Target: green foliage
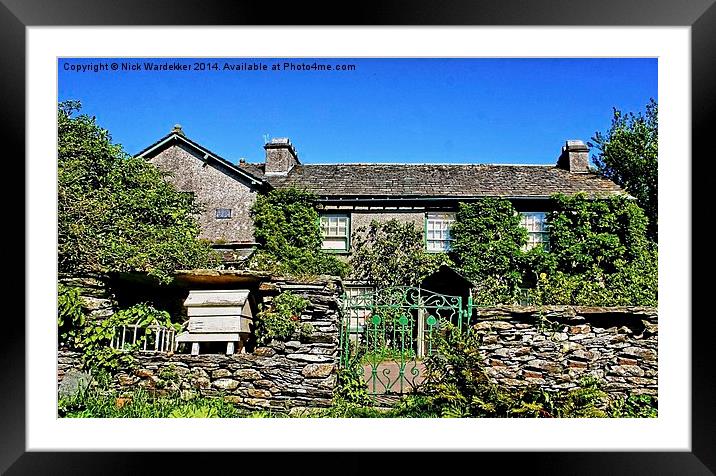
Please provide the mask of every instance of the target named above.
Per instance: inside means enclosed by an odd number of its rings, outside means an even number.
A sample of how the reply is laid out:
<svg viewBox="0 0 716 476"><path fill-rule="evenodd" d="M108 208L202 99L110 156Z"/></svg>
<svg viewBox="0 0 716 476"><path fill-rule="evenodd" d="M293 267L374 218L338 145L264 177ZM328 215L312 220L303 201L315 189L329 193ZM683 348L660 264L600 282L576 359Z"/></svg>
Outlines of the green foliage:
<svg viewBox="0 0 716 476"><path fill-rule="evenodd" d="M627 397L613 400L610 404L609 411L611 417L620 418L658 418L658 401L655 396L647 395L631 395Z"/></svg>
<svg viewBox="0 0 716 476"><path fill-rule="evenodd" d="M353 239L353 252L351 258L351 265L356 279L370 282L378 288L386 288L394 286L416 286L426 277L435 271L442 263L451 264L446 254L426 252L423 240L423 231L413 223L392 219L386 222L372 221L368 228L363 227L359 228Z"/></svg>
<svg viewBox="0 0 716 476"><path fill-rule="evenodd" d="M527 232L520 224L521 218L510 202L505 199L486 198L470 204L460 203L455 222L451 227L452 245L450 254L457 266L466 277L476 283L475 303L479 305L489 305L501 303L511 303L515 301L518 286L522 282L521 261L524 254L522 248L527 241Z"/></svg>
<svg viewBox="0 0 716 476"><path fill-rule="evenodd" d="M90 321L76 331L74 347L81 352L84 365L90 369L102 369L111 371L121 367L131 366L135 362L130 350L139 349L150 336L152 332L147 328L144 334L139 334L134 346L123 351L110 347L110 343L115 336L117 331L121 326L137 324L143 328L156 322L161 326L173 328L177 331L182 327L178 324L172 322L170 316L166 311L158 310L146 303L140 303L129 308L120 310L106 319L99 321Z"/></svg>
<svg viewBox="0 0 716 476"><path fill-rule="evenodd" d="M258 195L251 211L255 229L254 233L259 249L250 257L249 267L272 272L276 274L304 276L325 274L343 277L349 272L347 265L334 256L321 251L322 237L319 222L319 215L316 209L316 197L311 193L294 188L273 190L265 195Z"/></svg>
<svg viewBox="0 0 716 476"><path fill-rule="evenodd" d="M597 132L589 146L596 146L599 152L594 158L599 171L605 176L621 186L636 198L638 204L645 212L649 220L648 231L651 238L656 241L658 236L658 104L651 98L644 114L624 113L614 108L611 126L606 133Z"/></svg>
<svg viewBox="0 0 716 476"><path fill-rule="evenodd" d="M338 371L336 389L334 395L334 401L335 405L347 404L354 405L370 405L370 399L367 393L367 387L363 377L363 368L360 363L360 359L354 359Z"/></svg>
<svg viewBox="0 0 716 476"><path fill-rule="evenodd" d="M582 193L571 196L555 195L556 211L549 214L550 243L550 265L545 267L540 273L538 285L532 294L537 303L614 306L625 305L657 305L658 265L656 246L647 239L646 232L647 219L638 204L622 196L615 196L598 200L591 200Z"/></svg>
<svg viewBox="0 0 716 476"><path fill-rule="evenodd" d="M191 196L177 191L158 169L143 159L128 156L120 145L112 143L110 133L98 126L94 117L78 114L81 104L75 100L58 104L58 271L67 273L144 271L166 282L175 269L205 267L214 264L214 255L208 243L198 240L199 226L194 215L198 209Z"/></svg>
<svg viewBox="0 0 716 476"><path fill-rule="evenodd" d="M161 395L141 389L120 396L117 392L104 390L96 388L90 388L79 392L76 396L62 398L58 403L58 416L66 418L232 418L250 416L248 412L237 409L233 404L226 402L221 398L199 397L187 400L183 399L177 394Z"/></svg>
<svg viewBox="0 0 716 476"><path fill-rule="evenodd" d="M192 402L193 403L177 407L169 413L168 417L173 418L217 418L219 413L218 409L216 407L204 404L199 404Z"/></svg>
<svg viewBox="0 0 716 476"><path fill-rule="evenodd" d="M479 337L474 332L463 332L451 325L447 325L444 337L438 341L437 351L426 360L426 379L424 383L424 391L431 397L433 405L438 408L442 417L490 417L505 416L511 408L513 402L495 384L491 383L483 368L482 357L478 351Z"/></svg>
<svg viewBox="0 0 716 476"><path fill-rule="evenodd" d="M313 327L307 323L299 325L300 314L305 310L309 303L307 299L288 291L284 291L274 298L270 306L266 309L262 308L257 315L255 333L256 339L259 344L266 344L275 339L285 341L290 339L298 329L303 337L310 336L313 331Z"/></svg>
<svg viewBox="0 0 716 476"><path fill-rule="evenodd" d="M59 282L58 287L58 316L57 320L59 341L63 344L71 344L76 336L77 329L81 328L85 323L85 313L83 307L83 301L80 295L79 289L67 286Z"/></svg>
<svg viewBox="0 0 716 476"><path fill-rule="evenodd" d="M520 218L509 201L501 199L486 199L470 204L461 204L451 231L454 240L451 254L458 268L477 285L473 298L476 305L490 305L519 302L519 287L531 287L529 299L539 304L563 304L608 306L631 305L656 305L658 283L656 246L647 239L646 227L648 222L642 210L634 201L622 196L591 199L582 193L569 196L553 195L553 212L548 213L549 250L538 248L527 251L523 249L528 234L520 223Z"/></svg>
<svg viewBox="0 0 716 476"><path fill-rule="evenodd" d="M400 342L394 343L391 345L386 345L378 346L374 349L371 347L369 342L366 346L369 350L362 356L362 362L365 363L377 364L384 361L407 361L416 359L416 351L410 348L406 349L400 349ZM384 337L386 334L381 332L380 336Z"/></svg>

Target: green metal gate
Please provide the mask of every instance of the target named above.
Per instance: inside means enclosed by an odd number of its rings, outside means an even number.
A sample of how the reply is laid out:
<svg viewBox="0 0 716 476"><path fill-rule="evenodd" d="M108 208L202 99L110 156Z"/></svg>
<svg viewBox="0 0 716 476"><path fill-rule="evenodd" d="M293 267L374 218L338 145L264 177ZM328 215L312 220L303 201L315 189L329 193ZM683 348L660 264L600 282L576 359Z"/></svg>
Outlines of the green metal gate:
<svg viewBox="0 0 716 476"><path fill-rule="evenodd" d="M343 314L341 322L340 344L341 354L340 362L343 367L357 364L363 368L369 394L376 395L407 393L416 389L424 378L425 367L422 361L433 353L436 339L441 328L448 322L460 327L468 321L471 314L468 301L468 309L463 309L463 297L439 294L419 287L391 287L356 296L344 295L342 300Z"/></svg>

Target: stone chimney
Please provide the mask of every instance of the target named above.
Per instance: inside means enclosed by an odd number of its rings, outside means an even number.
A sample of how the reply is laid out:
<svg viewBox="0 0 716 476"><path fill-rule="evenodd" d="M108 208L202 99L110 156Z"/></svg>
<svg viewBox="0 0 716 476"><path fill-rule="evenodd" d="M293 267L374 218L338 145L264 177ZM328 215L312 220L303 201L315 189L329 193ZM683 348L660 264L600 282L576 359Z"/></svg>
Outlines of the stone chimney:
<svg viewBox="0 0 716 476"><path fill-rule="evenodd" d="M296 151L288 138L274 138L263 146L266 152L265 165L265 174L270 175L286 175L296 164L300 164Z"/></svg>
<svg viewBox="0 0 716 476"><path fill-rule="evenodd" d="M583 141L579 140L567 140L565 146L562 147L562 151L557 163L557 167L562 168L572 173L584 173L589 172L589 149Z"/></svg>

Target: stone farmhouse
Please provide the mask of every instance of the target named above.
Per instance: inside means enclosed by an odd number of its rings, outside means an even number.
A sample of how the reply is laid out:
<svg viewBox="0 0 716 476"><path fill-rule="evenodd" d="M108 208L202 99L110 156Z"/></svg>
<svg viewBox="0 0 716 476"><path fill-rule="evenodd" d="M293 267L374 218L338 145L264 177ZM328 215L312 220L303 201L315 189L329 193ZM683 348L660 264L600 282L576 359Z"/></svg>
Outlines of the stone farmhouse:
<svg viewBox="0 0 716 476"><path fill-rule="evenodd" d="M295 187L311 191L319 197L324 250L346 255L350 252L351 238L359 227L366 226L373 220L397 219L414 222L424 230L425 247L428 252L442 252L450 249L450 227L459 203L494 197L508 198L522 215L523 223L529 233L529 248L548 242L545 220L551 194L585 192L593 197L625 193L619 186L589 169L588 147L580 140L567 140L554 165L420 164L303 164L288 138L273 139L264 145L266 161L257 164L229 161L189 138L178 124L171 132L137 154L169 173L168 178L180 191L191 193L204 208L199 218L203 237L213 242L217 249L246 256L256 247L250 210L258 194L282 187ZM344 283L349 295L367 292L366 286L348 281Z"/></svg>

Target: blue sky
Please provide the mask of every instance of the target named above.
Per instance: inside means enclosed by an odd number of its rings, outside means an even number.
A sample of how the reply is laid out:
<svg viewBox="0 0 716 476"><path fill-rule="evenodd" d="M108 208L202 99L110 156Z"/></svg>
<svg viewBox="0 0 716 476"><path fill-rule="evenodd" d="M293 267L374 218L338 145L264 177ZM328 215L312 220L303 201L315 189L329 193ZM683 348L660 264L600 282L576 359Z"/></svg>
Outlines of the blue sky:
<svg viewBox="0 0 716 476"><path fill-rule="evenodd" d="M657 60L648 58L584 59L280 59L272 58L114 59L60 59L58 63L58 100L74 99L82 101L83 112L97 117L98 123L111 131L114 142L121 143L127 152L134 154L169 132L175 123L181 123L187 136L234 163L244 156L249 162L263 162L264 135L291 138L303 163L378 162L421 163L510 163L554 164L565 139L589 140L596 132L608 129L614 106L624 111L643 111L650 98L657 99ZM328 65L355 65L354 71L272 71L270 66L287 62ZM195 62L216 64L219 70L190 71L145 71L145 60L157 64L178 62L192 68ZM74 71L69 68L126 62L143 64L141 71ZM258 63L268 66L268 71L224 71L224 64L238 65Z"/></svg>

